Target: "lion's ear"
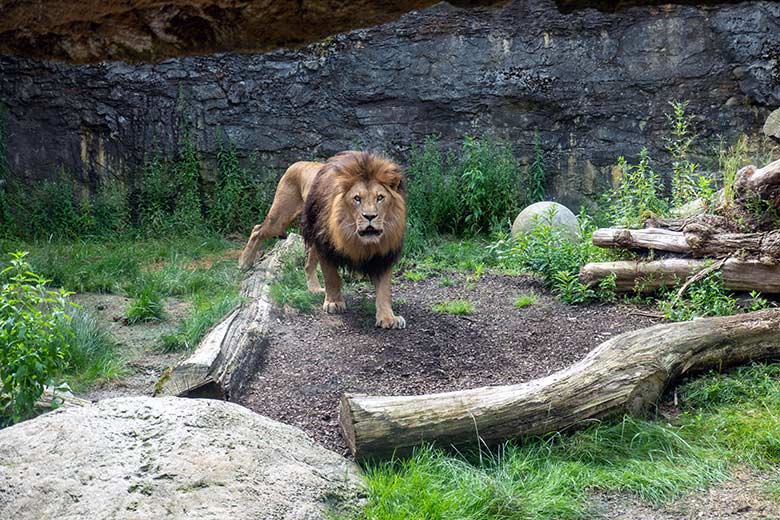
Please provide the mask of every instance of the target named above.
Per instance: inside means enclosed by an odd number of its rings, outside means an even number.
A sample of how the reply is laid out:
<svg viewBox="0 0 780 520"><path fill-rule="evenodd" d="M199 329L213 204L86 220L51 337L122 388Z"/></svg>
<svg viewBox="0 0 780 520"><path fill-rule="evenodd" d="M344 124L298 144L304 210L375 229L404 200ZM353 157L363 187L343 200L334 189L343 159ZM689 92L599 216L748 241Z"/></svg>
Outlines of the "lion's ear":
<svg viewBox="0 0 780 520"><path fill-rule="evenodd" d="M386 183L391 189L400 193L405 193L405 184L403 174L400 169L393 169L388 172L386 179Z"/></svg>

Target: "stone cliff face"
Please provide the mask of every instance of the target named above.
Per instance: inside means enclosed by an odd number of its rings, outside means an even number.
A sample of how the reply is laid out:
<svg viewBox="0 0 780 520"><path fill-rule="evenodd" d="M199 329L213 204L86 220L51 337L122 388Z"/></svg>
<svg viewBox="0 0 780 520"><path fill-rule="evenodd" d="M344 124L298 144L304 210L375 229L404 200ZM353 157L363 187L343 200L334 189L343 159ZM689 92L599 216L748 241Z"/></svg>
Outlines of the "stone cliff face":
<svg viewBox="0 0 780 520"><path fill-rule="evenodd" d="M221 54L173 58L154 64L105 63L78 65L0 55L0 99L7 105L9 158L14 175L32 178L51 176L61 165L88 178L134 170L155 147L171 151L180 137L182 120L205 162L213 159L221 138L230 137L244 159L254 153L278 169L294 160L322 157L351 146L383 149L401 158L411 145L436 132L446 144L456 144L464 135L491 132L510 140L521 158L532 156L534 131L540 131L553 191L562 201L574 203L599 191L618 155L633 156L645 145L655 157L662 157L669 100L687 100L704 147L742 132L757 133L770 111L780 105L780 5L769 0L705 6L670 5L612 10L579 9L562 11L553 0L514 1L503 6L465 9L442 3L380 26L341 34L297 50L287 49L258 54Z"/></svg>

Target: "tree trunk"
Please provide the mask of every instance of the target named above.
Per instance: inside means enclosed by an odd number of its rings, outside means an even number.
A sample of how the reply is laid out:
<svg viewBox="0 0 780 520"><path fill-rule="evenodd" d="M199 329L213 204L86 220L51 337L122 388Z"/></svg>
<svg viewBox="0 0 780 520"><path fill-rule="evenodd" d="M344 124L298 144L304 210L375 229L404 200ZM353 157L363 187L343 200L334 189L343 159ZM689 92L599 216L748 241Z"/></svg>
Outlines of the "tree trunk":
<svg viewBox="0 0 780 520"><path fill-rule="evenodd" d="M616 292L625 292L650 293L662 287L672 287L684 281L690 276L707 267L708 262L704 260L670 258L656 261L625 261L590 263L582 267L579 278L582 283L593 286L611 274L615 274ZM768 264L755 260L741 260L737 258L728 258L721 269L723 284L728 289L738 291L750 291L754 290L764 293L780 293L780 264Z"/></svg>
<svg viewBox="0 0 780 520"><path fill-rule="evenodd" d="M561 430L593 420L624 413L641 413L657 402L668 384L683 375L714 367L721 368L757 359L780 355L780 310L771 310L733 316L659 325L620 335L600 345L575 365L546 377L517 385L481 388L430 395L386 397L346 394L341 398L340 417L343 435L356 458L378 458L405 454L423 441L434 441L442 446L475 444L478 438L491 445L522 434L541 434Z"/></svg>
<svg viewBox="0 0 780 520"><path fill-rule="evenodd" d="M780 230L761 233L725 233L711 234L709 228L704 229L700 226L689 224L684 232L658 228L634 229L610 228L598 229L592 234L593 245L608 248L646 249L685 254L691 254L695 257L708 257L721 258L737 253L747 256L757 258L765 262L771 262L780 259Z"/></svg>
<svg viewBox="0 0 780 520"><path fill-rule="evenodd" d="M254 373L264 354L270 312L272 305L269 299L269 287L280 270L283 257L294 248L303 246L300 235L290 234L286 240L278 243L260 264L252 271L242 284L241 295L245 302L231 312L205 335L192 355L165 373L157 384L155 395L168 395L230 399L238 395L247 381Z"/></svg>

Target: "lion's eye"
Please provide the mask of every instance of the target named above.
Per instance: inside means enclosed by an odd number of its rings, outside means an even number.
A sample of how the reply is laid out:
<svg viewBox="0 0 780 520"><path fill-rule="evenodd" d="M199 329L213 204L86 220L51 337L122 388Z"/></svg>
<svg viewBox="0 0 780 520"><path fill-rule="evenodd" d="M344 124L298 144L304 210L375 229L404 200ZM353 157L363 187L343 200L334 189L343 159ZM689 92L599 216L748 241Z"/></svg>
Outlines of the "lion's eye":
<svg viewBox="0 0 780 520"><path fill-rule="evenodd" d="M377 202L381 202L385 198L384 196L380 194L381 195L377 195L377 199L376 197Z"/></svg>
<svg viewBox="0 0 780 520"><path fill-rule="evenodd" d="M356 195L354 196L354 200L356 203L360 203L361 201L361 197L358 195Z"/></svg>

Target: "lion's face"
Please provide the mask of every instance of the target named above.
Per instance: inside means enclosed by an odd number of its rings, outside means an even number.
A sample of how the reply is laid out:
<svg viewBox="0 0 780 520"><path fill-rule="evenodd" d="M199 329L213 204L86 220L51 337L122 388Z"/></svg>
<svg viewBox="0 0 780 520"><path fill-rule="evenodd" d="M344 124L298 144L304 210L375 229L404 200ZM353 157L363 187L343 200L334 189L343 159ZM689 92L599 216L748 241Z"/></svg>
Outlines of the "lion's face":
<svg viewBox="0 0 780 520"><path fill-rule="evenodd" d="M375 181L365 182L361 181L353 186L346 194L345 200L354 221L354 232L360 241L370 244L379 242L384 232L384 228L386 211L392 201L390 192L381 184Z"/></svg>

